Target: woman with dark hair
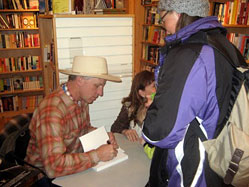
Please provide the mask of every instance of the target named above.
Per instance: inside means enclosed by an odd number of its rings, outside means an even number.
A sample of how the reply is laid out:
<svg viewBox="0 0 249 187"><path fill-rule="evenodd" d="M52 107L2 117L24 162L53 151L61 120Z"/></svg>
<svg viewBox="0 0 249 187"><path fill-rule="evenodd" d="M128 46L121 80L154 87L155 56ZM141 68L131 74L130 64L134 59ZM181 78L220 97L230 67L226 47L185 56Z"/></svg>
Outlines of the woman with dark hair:
<svg viewBox="0 0 249 187"><path fill-rule="evenodd" d="M237 57L237 52L234 47L226 38L226 30L218 21L217 17L213 16L208 16L209 12L209 0L160 0L158 8L160 12L162 25L167 31L168 36L165 37L166 44L161 50L159 73L156 70L157 91L153 101L147 112L144 122L143 131L142 135L146 142L156 146L152 161L148 186L153 187L159 187L163 186L176 187L184 186L207 187L205 186L219 187L223 185L222 179L209 168L203 144L193 125L197 124L206 139L211 139L214 137L216 128L220 127L224 118L229 105L230 96L232 84L233 68L226 57L210 46L208 45L209 37L215 38L217 42L221 39L224 43L218 43L223 47L229 48L233 57Z"/></svg>
<svg viewBox="0 0 249 187"><path fill-rule="evenodd" d="M147 109L152 101L151 96L152 94L152 98L156 90L155 89L155 84L154 75L153 73L146 70L141 72L140 72L134 77L129 95L122 100L122 107L120 112L117 118L113 124L112 125L111 130L112 132L121 133L125 135L130 141L139 141L141 136L141 129L142 125Z"/></svg>

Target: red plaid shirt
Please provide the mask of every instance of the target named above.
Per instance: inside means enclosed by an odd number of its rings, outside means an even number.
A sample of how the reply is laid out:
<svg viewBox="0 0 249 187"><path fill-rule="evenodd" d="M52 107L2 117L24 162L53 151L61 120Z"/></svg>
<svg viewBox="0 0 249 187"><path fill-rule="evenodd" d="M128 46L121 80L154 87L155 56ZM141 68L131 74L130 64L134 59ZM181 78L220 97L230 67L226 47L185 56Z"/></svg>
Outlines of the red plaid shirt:
<svg viewBox="0 0 249 187"><path fill-rule="evenodd" d="M95 150L85 153L84 153L80 142L79 137L87 133L95 128L90 125L89 110L88 104L83 102L79 105L70 99L70 97L65 94L62 88L59 88L53 93L46 97L35 111L29 128L30 128L31 137L27 151L26 161L44 170L50 178L71 174L85 170L95 165L98 161Z"/></svg>

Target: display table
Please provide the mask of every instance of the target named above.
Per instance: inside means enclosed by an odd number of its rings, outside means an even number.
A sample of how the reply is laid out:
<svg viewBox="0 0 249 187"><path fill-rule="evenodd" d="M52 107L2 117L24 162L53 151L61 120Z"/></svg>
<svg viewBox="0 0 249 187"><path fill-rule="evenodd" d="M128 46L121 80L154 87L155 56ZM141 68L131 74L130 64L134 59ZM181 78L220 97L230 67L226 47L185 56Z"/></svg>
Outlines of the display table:
<svg viewBox="0 0 249 187"><path fill-rule="evenodd" d="M143 147L137 142L131 142L126 139L123 135L119 134L115 134L116 139L120 147L124 150L127 155L128 153L128 159L118 164L106 169L99 172L96 172L91 169L74 174L66 176L56 178L52 183L65 187L144 187L148 180L149 176L150 162L151 162L143 151Z"/></svg>

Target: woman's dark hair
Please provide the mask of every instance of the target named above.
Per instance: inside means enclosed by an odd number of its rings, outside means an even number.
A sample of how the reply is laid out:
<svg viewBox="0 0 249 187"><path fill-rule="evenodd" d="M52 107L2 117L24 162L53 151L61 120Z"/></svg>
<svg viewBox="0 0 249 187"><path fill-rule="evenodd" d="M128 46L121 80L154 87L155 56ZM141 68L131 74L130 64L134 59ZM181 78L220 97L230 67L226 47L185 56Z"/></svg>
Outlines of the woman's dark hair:
<svg viewBox="0 0 249 187"><path fill-rule="evenodd" d="M122 103L123 105L125 102L129 102L131 103L129 107L130 109L131 107L131 118L134 118L136 115L137 111L140 106L146 102L146 99L139 95L139 90L143 90L144 91L146 86L150 85L154 80L155 82L154 73L144 70L135 75L134 79L133 79L130 92L128 96L128 97L123 98Z"/></svg>
<svg viewBox="0 0 249 187"><path fill-rule="evenodd" d="M203 17L195 16L189 16L189 15L185 13L181 13L181 15L176 26L176 32L183 28L184 27L188 25L201 18Z"/></svg>

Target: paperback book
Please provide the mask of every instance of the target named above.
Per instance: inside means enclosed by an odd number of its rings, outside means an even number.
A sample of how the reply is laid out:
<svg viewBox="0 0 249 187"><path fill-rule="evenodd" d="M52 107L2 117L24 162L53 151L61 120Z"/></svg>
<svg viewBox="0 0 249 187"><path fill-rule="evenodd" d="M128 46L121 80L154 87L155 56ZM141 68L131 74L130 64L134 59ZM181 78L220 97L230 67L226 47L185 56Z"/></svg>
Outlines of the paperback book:
<svg viewBox="0 0 249 187"><path fill-rule="evenodd" d="M84 152L87 152L91 150L96 149L100 146L104 144L106 144L109 139L109 137L106 131L104 126L101 127L87 134L80 137L80 140L84 150ZM109 161L105 162L101 162L101 160L95 167L91 168L97 172L98 172L105 169L124 161L128 159L128 155L124 153L124 151L120 148L119 147L117 156L113 159Z"/></svg>

